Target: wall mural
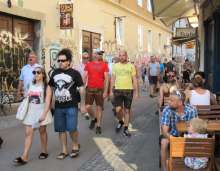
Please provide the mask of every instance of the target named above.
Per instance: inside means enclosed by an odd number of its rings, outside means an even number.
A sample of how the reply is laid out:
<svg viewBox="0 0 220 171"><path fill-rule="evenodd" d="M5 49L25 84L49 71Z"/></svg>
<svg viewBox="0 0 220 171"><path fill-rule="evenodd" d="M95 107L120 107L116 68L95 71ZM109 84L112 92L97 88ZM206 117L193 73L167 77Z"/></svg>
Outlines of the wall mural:
<svg viewBox="0 0 220 171"><path fill-rule="evenodd" d="M18 79L20 72L21 69L26 63L28 53L31 51L31 46L30 48L29 44L24 40L28 38L28 34L22 34L16 31L13 35L11 32L5 31L1 31L0 34L0 83L1 81L0 88L0 95L2 99L3 94L7 94L10 98L10 102L14 102L16 99L14 96L16 92L18 84Z"/></svg>

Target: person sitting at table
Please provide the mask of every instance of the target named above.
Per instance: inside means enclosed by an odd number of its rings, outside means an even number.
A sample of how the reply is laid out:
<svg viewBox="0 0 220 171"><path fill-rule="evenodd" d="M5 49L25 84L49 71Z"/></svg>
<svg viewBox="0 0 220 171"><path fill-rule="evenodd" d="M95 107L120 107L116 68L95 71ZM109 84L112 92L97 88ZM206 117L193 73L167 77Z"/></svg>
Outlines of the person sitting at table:
<svg viewBox="0 0 220 171"><path fill-rule="evenodd" d="M160 122L161 129L162 133L161 140L161 162L163 170L166 170L166 164L169 141L169 138L172 136L179 136L179 134L176 127L176 124L181 121L189 121L193 118L194 118L198 116L198 113L195 107L194 107L189 104L184 105L185 97L185 96L183 92L176 90L177 91L173 91L170 95L169 105L168 106L164 108Z"/></svg>
<svg viewBox="0 0 220 171"><path fill-rule="evenodd" d="M165 97L169 97L172 92L176 90L180 89L180 86L177 79L175 72L171 71L167 73L167 80L162 85L160 88L159 106L159 111L157 111L157 112L161 111L162 107L166 106L165 105Z"/></svg>
<svg viewBox="0 0 220 171"><path fill-rule="evenodd" d="M189 138L208 138L208 134L206 133L207 129L207 122L201 119L197 118L194 118L191 120L190 121L188 129L188 134L185 134L184 137ZM207 167L208 159L207 157L185 157L184 162L186 166L192 169L200 169L205 168Z"/></svg>
<svg viewBox="0 0 220 171"><path fill-rule="evenodd" d="M205 84L206 80L205 79L205 73L203 71L199 71L194 74L192 79L199 77L202 79L204 84ZM194 88L192 82L190 81L191 82L186 84L188 85L184 88L185 90L184 92L186 95L187 91L195 89Z"/></svg>
<svg viewBox="0 0 220 171"><path fill-rule="evenodd" d="M217 104L217 102L215 96L208 90L204 88L204 82L203 78L199 77L196 77L192 79L193 90L190 90L186 92L186 103L189 103L194 106L201 105L210 105Z"/></svg>

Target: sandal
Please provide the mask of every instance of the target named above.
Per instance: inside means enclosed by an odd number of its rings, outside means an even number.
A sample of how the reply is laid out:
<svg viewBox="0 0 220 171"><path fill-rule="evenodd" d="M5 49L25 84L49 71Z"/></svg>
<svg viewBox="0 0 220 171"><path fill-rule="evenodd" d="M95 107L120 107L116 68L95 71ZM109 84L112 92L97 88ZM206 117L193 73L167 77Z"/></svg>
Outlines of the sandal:
<svg viewBox="0 0 220 171"><path fill-rule="evenodd" d="M68 155L69 154L61 153L56 157L56 158L60 160L61 160L65 159Z"/></svg>
<svg viewBox="0 0 220 171"><path fill-rule="evenodd" d="M50 154L44 153L40 153L40 155L38 157L40 160L47 159L49 155Z"/></svg>
<svg viewBox="0 0 220 171"><path fill-rule="evenodd" d="M18 157L13 161L16 165L20 165L19 166L27 164L27 161L24 161L21 157Z"/></svg>
<svg viewBox="0 0 220 171"><path fill-rule="evenodd" d="M70 152L70 157L73 158L75 158L79 156L80 143L79 145L78 143L78 149L72 149L71 154Z"/></svg>

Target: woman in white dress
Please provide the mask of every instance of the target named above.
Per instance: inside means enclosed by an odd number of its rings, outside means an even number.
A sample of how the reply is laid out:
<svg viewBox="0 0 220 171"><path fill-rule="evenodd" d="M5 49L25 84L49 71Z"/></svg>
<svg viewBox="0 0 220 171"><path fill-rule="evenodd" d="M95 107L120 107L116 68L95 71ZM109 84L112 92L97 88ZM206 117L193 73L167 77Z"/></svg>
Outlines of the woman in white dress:
<svg viewBox="0 0 220 171"><path fill-rule="evenodd" d="M50 106L50 99L48 99L46 93L47 83L46 74L44 69L40 67L36 67L34 71L33 70L34 78L33 82L29 87L27 95L29 99L29 102L28 111L23 121L23 123L25 126L25 141L23 154L19 157L17 157L14 161L15 164L19 165L23 165L27 163L29 158L29 153L32 143L34 132L34 131L38 129L40 134L41 146L41 152L39 156L39 159L45 159L48 157L47 144L48 139L47 135L46 126L52 122L52 116L50 110L49 112ZM47 106L44 105L46 104Z"/></svg>

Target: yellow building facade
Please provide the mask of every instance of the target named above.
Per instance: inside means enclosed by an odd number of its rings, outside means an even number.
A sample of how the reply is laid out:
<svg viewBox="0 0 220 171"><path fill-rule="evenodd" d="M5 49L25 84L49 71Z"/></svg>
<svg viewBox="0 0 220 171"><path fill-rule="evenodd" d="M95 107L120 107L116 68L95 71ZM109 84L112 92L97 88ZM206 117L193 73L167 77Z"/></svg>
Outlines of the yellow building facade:
<svg viewBox="0 0 220 171"><path fill-rule="evenodd" d="M127 49L130 59L137 60L152 55L157 55L169 57L171 49L170 43L171 33L170 29L166 27L159 21L153 19L149 9L149 0L61 0L51 0L47 1L43 0L10 0L11 4L6 0L0 0L0 64L3 69L6 68L8 72L13 73L12 77L18 77L19 70L26 60L27 49L32 49L37 53L40 63L45 63L48 69L52 67L56 66L56 55L59 49L66 47L71 48L74 54L74 63L79 63L83 51L88 51L90 54L93 48L99 48L105 51L106 58L111 57L116 55L119 48ZM72 4L73 9L70 16L64 16L64 25L68 17L73 21L73 27L68 29L61 29L60 25L63 20L61 22L60 4L68 4Z"/></svg>

